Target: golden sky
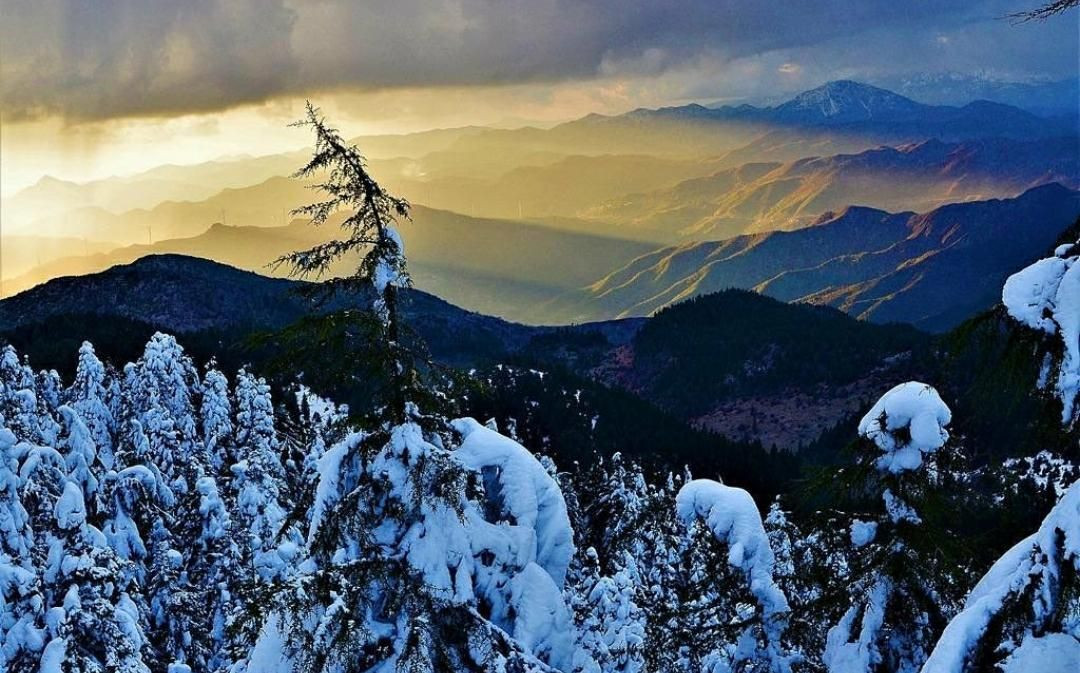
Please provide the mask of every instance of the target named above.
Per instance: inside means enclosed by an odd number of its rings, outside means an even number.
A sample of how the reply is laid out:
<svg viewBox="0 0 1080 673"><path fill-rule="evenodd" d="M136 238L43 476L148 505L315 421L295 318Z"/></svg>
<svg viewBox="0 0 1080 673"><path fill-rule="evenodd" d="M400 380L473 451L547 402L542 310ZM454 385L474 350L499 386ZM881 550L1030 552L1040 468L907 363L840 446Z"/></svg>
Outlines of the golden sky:
<svg viewBox="0 0 1080 673"><path fill-rule="evenodd" d="M79 181L142 170L165 163L192 163L232 154L267 154L304 146L306 134L286 127L309 96L349 135L402 132L474 124L513 126L554 123L592 112L608 113L689 102L767 102L842 76L887 85L910 72L956 72L1013 81L1076 76L1078 37L1074 18L1017 27L1000 17L1034 3L1029 0L805 0L765 3L755 0L184 0L0 0L0 191L5 197L47 175Z"/></svg>

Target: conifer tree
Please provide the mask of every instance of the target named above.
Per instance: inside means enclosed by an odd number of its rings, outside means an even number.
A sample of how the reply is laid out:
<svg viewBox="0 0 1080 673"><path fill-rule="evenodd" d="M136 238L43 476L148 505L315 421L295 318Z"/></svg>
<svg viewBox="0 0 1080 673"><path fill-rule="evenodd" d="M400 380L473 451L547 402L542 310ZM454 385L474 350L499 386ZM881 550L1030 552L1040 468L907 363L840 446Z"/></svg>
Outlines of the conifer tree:
<svg viewBox="0 0 1080 673"><path fill-rule="evenodd" d="M278 550L279 538L284 535L284 542L292 546L299 540L282 529L286 520L287 503L283 502L281 487L284 482L284 474L279 458L279 444L274 425L273 409L269 385L242 369L237 376L236 393L236 443L242 450L242 458L230 468L233 473L233 489L237 506L237 528L247 540L245 556L255 568L257 577L266 580L274 579L284 570L285 562Z"/></svg>
<svg viewBox="0 0 1080 673"><path fill-rule="evenodd" d="M0 428L0 670L30 670L30 665L37 660L34 655L43 647L39 624L42 617L41 586L33 556L34 536L28 511L23 505L20 490L19 466L15 451L16 438L8 428Z"/></svg>
<svg viewBox="0 0 1080 673"><path fill-rule="evenodd" d="M231 452L234 428L232 419L233 413L228 387L228 381L224 374L217 370L212 363L208 367L202 383L202 396L199 415L200 429L202 433L205 449L213 469L219 471L228 464L235 462L234 457Z"/></svg>
<svg viewBox="0 0 1080 673"><path fill-rule="evenodd" d="M953 536L948 532L946 515L958 505L951 495L958 491L952 481L958 455L946 429L952 415L934 388L916 381L893 387L863 418L859 426L861 438L853 447L856 464L832 480L848 491L837 502L849 505L855 514L847 522L848 549L844 569L836 578L833 590L849 597L846 610L828 633L822 661L829 673L916 673L925 661L956 603L955 588L963 583L962 569L947 550Z"/></svg>
<svg viewBox="0 0 1080 673"><path fill-rule="evenodd" d="M698 596L690 596L686 607L693 617L688 623L690 632L682 633L682 643L691 643L681 664L705 671L722 671L788 673L801 656L789 650L785 635L791 606L774 576L775 558L755 503L748 492L709 480L700 479L688 482L681 488L676 499L677 515L687 528L692 552L686 565L691 585L700 592Z"/></svg>
<svg viewBox="0 0 1080 673"><path fill-rule="evenodd" d="M296 209L293 214L310 217L314 226L325 224L338 209L347 211L339 226L346 236L280 257L274 264L288 266L292 274L299 277L323 277L332 272L336 262L351 254L360 254L358 265L345 275L328 279L317 286L317 291L366 297L374 290L375 299L371 307L351 308L317 316L306 325L310 330L300 332L305 337L325 341L326 333L343 326L368 332L367 341L377 347L366 356L385 380L381 400L394 422L405 421L406 404L420 393L418 375L412 354L404 339L404 330L400 313L400 290L411 283L406 267L402 240L396 228L396 222L409 217L409 202L386 192L368 172L365 159L356 146L348 144L336 129L330 126L317 108L307 103L306 118L293 125L310 128L316 134L313 157L293 177L319 179L312 187L323 193L323 200Z"/></svg>
<svg viewBox="0 0 1080 673"><path fill-rule="evenodd" d="M104 535L86 521L87 509L81 490L74 481L66 481L54 507L55 530L46 536L48 547L44 576L49 588L47 602L49 606L46 633L47 642L41 654L40 671L116 671L120 673L148 673L149 669L144 659L150 644L141 630L138 605L129 592L138 588L126 578L122 562L107 545Z"/></svg>
<svg viewBox="0 0 1080 673"><path fill-rule="evenodd" d="M114 460L113 433L115 429L113 416L107 404L108 393L105 367L97 357L93 347L89 342L83 342L79 350L75 379L67 390L65 396L67 403L77 412L89 429L96 448L98 457L106 468L112 468Z"/></svg>
<svg viewBox="0 0 1080 673"><path fill-rule="evenodd" d="M1011 672L1073 670L1080 661L1080 502L1080 481L1069 488L1035 533L1022 540L1002 556L975 586L966 599L964 609L948 625L923 668L923 673L977 673L1005 670Z"/></svg>
<svg viewBox="0 0 1080 673"><path fill-rule="evenodd" d="M303 125L315 130L315 155L296 175L323 179L314 186L325 193L325 200L298 210L322 224L339 208L347 209L342 225L347 237L281 258L299 275L326 273L341 256L356 251L362 258L352 274L325 282L322 289L375 298L370 309L313 317L309 324L324 325L362 313L370 330L368 350L386 381L365 430L351 432L321 453L315 468L318 479L312 502L291 520L307 522L306 542L297 572L276 582L270 613L248 615L261 624L258 642L246 665L249 673L285 669L307 673L344 670L437 671L481 670L499 672L560 670L569 673L576 659L574 624L561 596L574 544L564 502L552 475L521 446L468 418L452 423L417 404L431 396L422 383L410 348L404 344L399 289L408 285L405 257L394 223L408 214L408 203L387 194L367 172L362 156L309 105ZM248 432L238 415L238 442ZM348 358L337 367L359 364ZM238 414L249 407L238 401Z"/></svg>
<svg viewBox="0 0 1080 673"><path fill-rule="evenodd" d="M625 553L612 576L601 575L596 549L588 548L585 553L582 571L583 577L575 588L572 604L582 648L590 655L595 665L588 673L639 673L645 669L645 615L636 602L635 591L638 580L636 576L633 557Z"/></svg>

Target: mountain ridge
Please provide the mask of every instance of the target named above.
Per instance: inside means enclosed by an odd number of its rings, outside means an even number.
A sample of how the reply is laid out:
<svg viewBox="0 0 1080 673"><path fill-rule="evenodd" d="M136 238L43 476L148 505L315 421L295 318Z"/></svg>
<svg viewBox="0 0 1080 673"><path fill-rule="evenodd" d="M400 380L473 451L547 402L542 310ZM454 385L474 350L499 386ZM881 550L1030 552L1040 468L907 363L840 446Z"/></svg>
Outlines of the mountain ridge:
<svg viewBox="0 0 1080 673"><path fill-rule="evenodd" d="M947 205L926 213L892 212L853 206L816 225L794 231L745 235L719 241L689 243L650 252L587 287L553 302L552 310L562 315L588 309L590 316L611 318L650 314L667 305L698 295L733 287L758 290L785 301L805 301L835 306L863 318L881 322L909 322L934 330L943 330L996 302L1005 276L1034 260L1080 215L1080 193L1055 183L1031 189L1018 197ZM927 273L952 287L973 287L972 297L959 298L934 288L925 278Z"/></svg>

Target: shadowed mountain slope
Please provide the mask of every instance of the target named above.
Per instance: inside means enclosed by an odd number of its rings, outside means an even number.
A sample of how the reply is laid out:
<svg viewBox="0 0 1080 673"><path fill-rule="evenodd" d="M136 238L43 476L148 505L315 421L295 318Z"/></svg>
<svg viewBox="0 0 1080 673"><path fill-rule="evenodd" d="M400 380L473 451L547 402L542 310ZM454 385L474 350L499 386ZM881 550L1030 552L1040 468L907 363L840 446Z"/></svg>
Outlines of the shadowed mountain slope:
<svg viewBox="0 0 1080 673"><path fill-rule="evenodd" d="M1033 189L1016 198L947 205L924 214L886 212L862 207L851 207L838 214L828 214L813 226L795 231L749 235L716 242L692 243L650 252L581 291L564 296L547 308L551 314L603 318L649 314L672 303L727 288L752 288L785 301L801 301L836 306L858 317L879 322L908 322L934 330L945 329L997 302L1004 277L1037 258L1080 214L1079 194L1056 183Z"/></svg>

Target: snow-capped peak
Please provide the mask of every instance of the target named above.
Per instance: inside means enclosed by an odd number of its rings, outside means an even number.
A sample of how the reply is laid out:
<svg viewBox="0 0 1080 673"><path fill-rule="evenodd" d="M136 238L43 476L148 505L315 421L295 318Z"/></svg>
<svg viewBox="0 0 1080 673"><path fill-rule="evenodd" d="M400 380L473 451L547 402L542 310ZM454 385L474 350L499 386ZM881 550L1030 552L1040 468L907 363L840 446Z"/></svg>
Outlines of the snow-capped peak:
<svg viewBox="0 0 1080 673"><path fill-rule="evenodd" d="M831 81L812 90L804 92L774 109L781 117L799 117L805 120L854 121L885 118L913 111L922 106L908 98L884 89L848 80Z"/></svg>

